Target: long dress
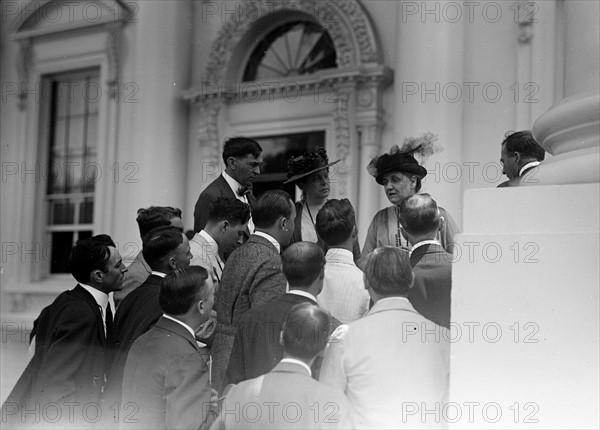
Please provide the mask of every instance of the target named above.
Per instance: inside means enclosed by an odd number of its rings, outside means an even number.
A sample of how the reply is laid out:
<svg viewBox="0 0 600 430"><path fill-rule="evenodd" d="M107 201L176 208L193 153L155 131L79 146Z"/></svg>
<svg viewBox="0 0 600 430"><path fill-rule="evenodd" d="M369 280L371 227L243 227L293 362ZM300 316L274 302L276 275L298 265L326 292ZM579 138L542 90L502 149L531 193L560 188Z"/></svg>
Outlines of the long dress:
<svg viewBox="0 0 600 430"><path fill-rule="evenodd" d="M397 211L397 206L393 205L379 211L374 217L369 227L363 249L359 267L363 268L368 254L378 247L385 246L394 246L409 250L410 246L406 240L401 234ZM443 208L439 206L440 215L445 221L444 226L438 234L437 238L440 242L442 246L448 253L452 254L454 246L454 235L459 232L458 226L448 212Z"/></svg>

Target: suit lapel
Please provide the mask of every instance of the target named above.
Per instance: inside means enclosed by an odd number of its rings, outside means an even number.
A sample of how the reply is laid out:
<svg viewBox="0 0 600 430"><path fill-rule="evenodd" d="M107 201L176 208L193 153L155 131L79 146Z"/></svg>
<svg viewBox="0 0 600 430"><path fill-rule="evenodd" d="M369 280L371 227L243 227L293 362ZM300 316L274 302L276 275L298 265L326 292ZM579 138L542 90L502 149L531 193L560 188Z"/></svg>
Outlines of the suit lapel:
<svg viewBox="0 0 600 430"><path fill-rule="evenodd" d="M97 324L98 330L98 335L101 340L103 346L106 346L107 342L106 335L104 331L104 325L100 308L100 306L91 294L78 284L72 291L74 296L86 302L90 307L94 313L96 317Z"/></svg>
<svg viewBox="0 0 600 430"><path fill-rule="evenodd" d="M229 185L225 179L222 174L221 174L218 179L218 184L220 193L224 196L232 198L237 198L234 192Z"/></svg>

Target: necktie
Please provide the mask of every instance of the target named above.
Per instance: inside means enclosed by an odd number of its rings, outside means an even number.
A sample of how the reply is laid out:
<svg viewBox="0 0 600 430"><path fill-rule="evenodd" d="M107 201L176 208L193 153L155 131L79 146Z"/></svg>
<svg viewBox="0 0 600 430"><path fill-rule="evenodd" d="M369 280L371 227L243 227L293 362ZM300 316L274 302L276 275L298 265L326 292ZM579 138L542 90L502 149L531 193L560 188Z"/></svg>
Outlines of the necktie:
<svg viewBox="0 0 600 430"><path fill-rule="evenodd" d="M107 340L112 341L112 334L113 318L113 314L111 308L110 301L107 305L105 319L105 331Z"/></svg>
<svg viewBox="0 0 600 430"><path fill-rule="evenodd" d="M110 303L111 302L107 303L106 312L104 316L105 335L106 341L106 347L104 348L105 364L105 368L104 383L102 387L103 392L107 381L107 375L112 359L112 354L113 338L112 334L113 324L113 316Z"/></svg>
<svg viewBox="0 0 600 430"><path fill-rule="evenodd" d="M243 185L238 188L238 194L243 197L244 197L248 194L252 193L252 186L251 184L247 186L245 186Z"/></svg>
<svg viewBox="0 0 600 430"><path fill-rule="evenodd" d="M218 281L220 282L220 279L222 275L223 265L223 264L219 256L217 254L216 259L217 267L214 267L215 272L217 276Z"/></svg>

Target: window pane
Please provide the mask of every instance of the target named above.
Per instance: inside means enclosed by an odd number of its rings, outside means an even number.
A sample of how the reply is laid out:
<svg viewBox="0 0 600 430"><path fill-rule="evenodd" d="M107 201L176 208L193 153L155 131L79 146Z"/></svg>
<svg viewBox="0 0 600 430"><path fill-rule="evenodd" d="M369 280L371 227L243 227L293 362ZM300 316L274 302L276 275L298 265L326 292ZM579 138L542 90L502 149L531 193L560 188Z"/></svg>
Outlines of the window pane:
<svg viewBox="0 0 600 430"><path fill-rule="evenodd" d="M68 259L73 243L73 232L52 232L52 243L51 247L52 251L51 258L51 267L50 269L51 273L69 273L68 266Z"/></svg>
<svg viewBox="0 0 600 430"><path fill-rule="evenodd" d="M83 115L85 110L85 89L86 85L84 80L74 80L69 83L69 99L68 99L70 115Z"/></svg>
<svg viewBox="0 0 600 430"><path fill-rule="evenodd" d="M100 100L102 99L102 89L99 83L99 79L96 77L91 79L86 83L85 94L85 99L88 105L87 107L89 114L94 114L98 112Z"/></svg>
<svg viewBox="0 0 600 430"><path fill-rule="evenodd" d="M101 172L96 162L98 138L98 104L101 98L98 71L77 72L50 77L53 92L48 157L48 166L44 175L48 177L47 198L47 225L52 240L51 273L68 273L67 261L72 246L77 240L92 236L92 231L76 231L80 224L93 224L94 219L93 215L95 202L94 197L95 184L99 179ZM58 226L68 231L55 231L54 226Z"/></svg>
<svg viewBox="0 0 600 430"><path fill-rule="evenodd" d="M90 224L93 222L93 218L94 202L93 198L85 198L83 202L80 203L80 217L79 224Z"/></svg>
<svg viewBox="0 0 600 430"><path fill-rule="evenodd" d="M51 200L49 203L49 224L53 225L68 224L74 224L74 204L67 199L58 199L56 200Z"/></svg>
<svg viewBox="0 0 600 430"><path fill-rule="evenodd" d="M68 109L69 107L67 102L69 97L69 88L67 83L60 82L56 82L53 86L53 101L55 109L55 114L58 118L62 118L69 114Z"/></svg>
<svg viewBox="0 0 600 430"><path fill-rule="evenodd" d="M95 151L97 142L97 138L98 128L97 129L98 120L97 115L88 115L87 125L86 148L87 152Z"/></svg>
<svg viewBox="0 0 600 430"><path fill-rule="evenodd" d="M295 76L309 74L319 70L337 67L335 47L331 38L323 26L309 21L298 21L284 24L271 32L256 46L247 64L243 80L247 81L262 80L270 78Z"/></svg>

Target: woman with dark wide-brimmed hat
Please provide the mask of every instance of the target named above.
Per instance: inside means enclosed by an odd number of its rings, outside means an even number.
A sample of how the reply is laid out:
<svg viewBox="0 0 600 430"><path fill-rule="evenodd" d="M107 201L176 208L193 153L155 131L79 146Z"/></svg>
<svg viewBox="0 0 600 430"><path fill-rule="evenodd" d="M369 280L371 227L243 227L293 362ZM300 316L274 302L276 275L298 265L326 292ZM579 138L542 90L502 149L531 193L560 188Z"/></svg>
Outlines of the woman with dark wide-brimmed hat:
<svg viewBox="0 0 600 430"><path fill-rule="evenodd" d="M367 168L368 172L375 177L376 182L384 187L388 199L392 205L379 211L374 217L370 225L362 252L363 259L376 248L382 246L393 246L410 250L410 245L401 233L398 208L403 199L419 192L421 188L421 181L427 174L427 170L414 157L418 157L423 161L432 154L442 149L434 144L438 137L431 133L426 133L420 138L407 138L401 149L396 145L392 147L390 151L373 159ZM447 252L452 253L454 233L459 232L456 223L445 209L439 207L440 215L444 220L443 226L438 234L438 238L442 246Z"/></svg>
<svg viewBox="0 0 600 430"><path fill-rule="evenodd" d="M324 243L319 239L315 228L316 216L328 199L330 192L329 168L340 162L340 159L330 163L324 147L318 147L313 151L307 152L300 156L292 158L288 161L287 167L288 171L288 179L285 183L294 182L302 192L301 200L296 203L296 215L294 232L290 243L301 241L307 241L317 243L326 251ZM360 247L356 238L354 245L353 253L355 261L360 258Z"/></svg>

